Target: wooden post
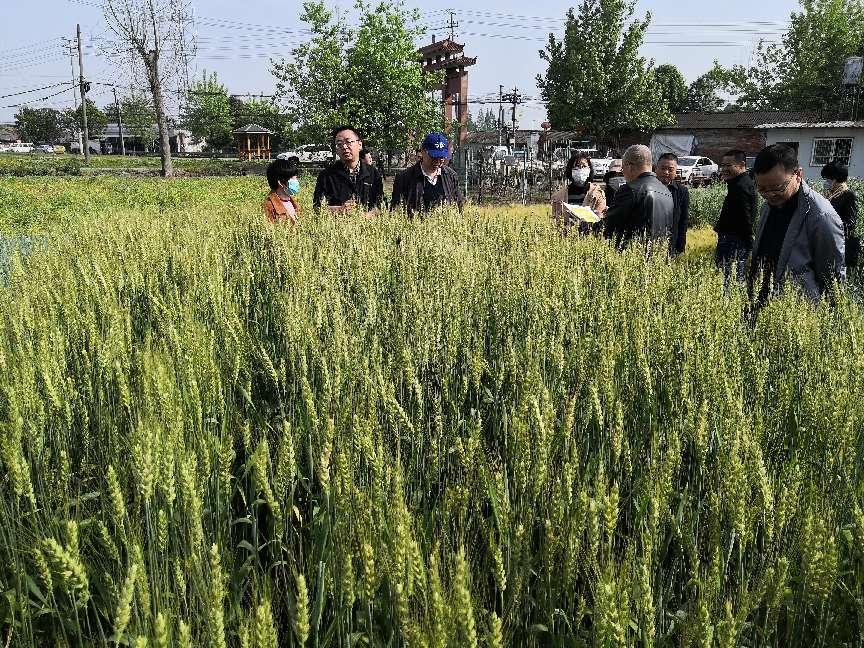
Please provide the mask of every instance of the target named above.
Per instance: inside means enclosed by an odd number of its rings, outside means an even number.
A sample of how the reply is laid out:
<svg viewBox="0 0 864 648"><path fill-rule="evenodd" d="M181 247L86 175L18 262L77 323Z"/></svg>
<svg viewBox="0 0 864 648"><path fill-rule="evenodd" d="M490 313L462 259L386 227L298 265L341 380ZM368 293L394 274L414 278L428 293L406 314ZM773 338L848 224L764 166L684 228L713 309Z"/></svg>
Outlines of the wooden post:
<svg viewBox="0 0 864 648"><path fill-rule="evenodd" d="M246 138L246 143L247 159L251 160L251 142L250 137L247 133Z"/></svg>

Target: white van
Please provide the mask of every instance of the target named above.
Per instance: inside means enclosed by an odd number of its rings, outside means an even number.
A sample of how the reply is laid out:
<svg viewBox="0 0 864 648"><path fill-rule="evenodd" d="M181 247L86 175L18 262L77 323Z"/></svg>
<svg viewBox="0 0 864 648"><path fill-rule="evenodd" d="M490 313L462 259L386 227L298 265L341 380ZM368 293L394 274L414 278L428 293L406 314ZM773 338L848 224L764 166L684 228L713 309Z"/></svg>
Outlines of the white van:
<svg viewBox="0 0 864 648"><path fill-rule="evenodd" d="M10 149L12 153L32 153L34 150L34 143L19 143L13 143Z"/></svg>

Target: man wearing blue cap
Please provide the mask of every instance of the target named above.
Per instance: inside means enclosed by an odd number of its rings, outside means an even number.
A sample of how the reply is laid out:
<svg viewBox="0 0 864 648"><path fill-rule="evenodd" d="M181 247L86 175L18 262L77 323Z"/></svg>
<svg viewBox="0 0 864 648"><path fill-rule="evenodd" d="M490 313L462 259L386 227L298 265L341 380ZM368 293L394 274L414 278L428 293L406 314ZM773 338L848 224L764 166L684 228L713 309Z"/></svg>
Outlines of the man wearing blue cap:
<svg viewBox="0 0 864 648"><path fill-rule="evenodd" d="M391 203L391 210L401 207L410 218L416 213L423 213L445 204L454 204L461 210L465 202L459 188L458 175L446 163L449 157L449 144L447 139L442 133L434 132L426 135L421 148L421 160L398 174L395 179Z"/></svg>

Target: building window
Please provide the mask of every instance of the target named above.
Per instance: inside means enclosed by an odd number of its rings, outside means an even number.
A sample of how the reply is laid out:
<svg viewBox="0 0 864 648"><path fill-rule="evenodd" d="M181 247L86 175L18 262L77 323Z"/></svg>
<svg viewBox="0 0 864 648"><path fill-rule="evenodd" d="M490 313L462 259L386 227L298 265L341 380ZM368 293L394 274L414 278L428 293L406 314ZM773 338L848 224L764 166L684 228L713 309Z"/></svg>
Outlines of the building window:
<svg viewBox="0 0 864 648"><path fill-rule="evenodd" d="M814 138L811 166L820 167L832 161L848 166L851 158L853 142L853 138Z"/></svg>

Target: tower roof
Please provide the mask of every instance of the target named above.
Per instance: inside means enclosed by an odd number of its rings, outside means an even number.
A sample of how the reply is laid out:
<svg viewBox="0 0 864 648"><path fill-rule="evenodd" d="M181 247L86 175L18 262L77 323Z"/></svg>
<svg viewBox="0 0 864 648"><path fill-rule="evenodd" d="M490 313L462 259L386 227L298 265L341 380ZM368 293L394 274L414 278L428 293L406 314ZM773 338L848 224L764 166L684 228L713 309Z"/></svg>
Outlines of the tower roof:
<svg viewBox="0 0 864 648"><path fill-rule="evenodd" d="M417 53L424 57L430 55L461 52L464 50L465 46L454 41L449 38L443 40L434 42L419 49Z"/></svg>

